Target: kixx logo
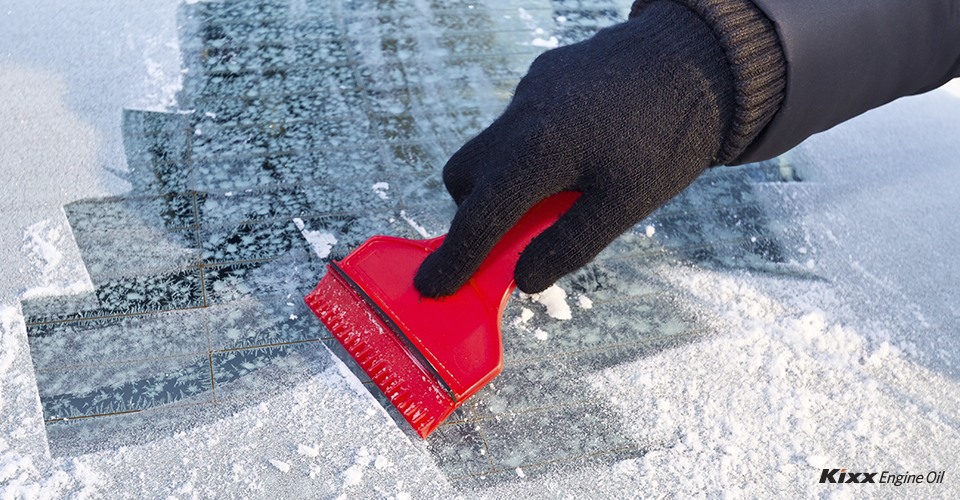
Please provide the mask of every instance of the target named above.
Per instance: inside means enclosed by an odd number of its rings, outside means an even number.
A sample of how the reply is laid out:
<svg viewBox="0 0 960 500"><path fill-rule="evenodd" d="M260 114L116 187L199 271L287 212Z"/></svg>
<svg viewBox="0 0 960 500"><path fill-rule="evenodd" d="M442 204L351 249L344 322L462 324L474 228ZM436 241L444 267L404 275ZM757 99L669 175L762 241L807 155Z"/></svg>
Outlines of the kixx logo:
<svg viewBox="0 0 960 500"><path fill-rule="evenodd" d="M876 472L847 472L848 469L822 469L819 481L819 483L851 483L862 484L867 483L878 484L891 484L895 486L899 486L912 483L918 484L922 483L937 484L942 484L945 476L945 471L930 471L927 475L919 474L892 474L888 471Z"/></svg>
<svg viewBox="0 0 960 500"><path fill-rule="evenodd" d="M823 469L820 478L819 483L875 483L875 477L879 472L844 472L848 469Z"/></svg>

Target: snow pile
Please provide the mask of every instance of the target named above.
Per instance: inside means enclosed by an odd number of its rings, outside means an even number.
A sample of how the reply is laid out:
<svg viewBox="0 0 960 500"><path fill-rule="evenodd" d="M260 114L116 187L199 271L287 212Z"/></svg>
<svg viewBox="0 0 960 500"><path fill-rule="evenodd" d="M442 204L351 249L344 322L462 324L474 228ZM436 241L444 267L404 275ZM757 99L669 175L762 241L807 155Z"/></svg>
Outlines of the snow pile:
<svg viewBox="0 0 960 500"><path fill-rule="evenodd" d="M960 444L960 434L945 423L937 410L948 411L948 422L960 416L960 385L919 368L886 342L875 347L853 328L836 323L814 304L830 297L830 290L813 285L791 282L785 293L799 295L788 308L753 288L750 282L699 272L684 279L689 289L731 326L718 337L629 365L611 369L595 377L594 383L607 387L638 438L652 434L675 434L678 440L674 448L650 453L634 462L637 487L650 488L670 484L672 492L685 496L706 492L743 492L745 497L772 496L778 491L795 491L811 497L830 491L817 483L821 468L922 473L960 465L955 452ZM933 409L903 393L903 385L921 383L944 390L952 399L944 407ZM926 492L940 496L951 486L936 485Z"/></svg>
<svg viewBox="0 0 960 500"><path fill-rule="evenodd" d="M90 498L98 485L102 482L101 475L110 471L100 471L81 460L62 460L51 468L35 378L30 358L22 314L17 308L3 306L0 310L0 415L4 432L0 437L0 498L62 498L72 494L77 498Z"/></svg>
<svg viewBox="0 0 960 500"><path fill-rule="evenodd" d="M585 381L622 415L622 426L637 444L668 443L639 457L599 466L582 467L578 472L550 473L537 479L534 498L618 498L629 495L693 498L777 498L788 492L795 498L853 494L881 497L958 497L960 484L910 485L909 491L898 491L891 485L872 485L870 490L847 491L817 483L823 468L919 474L960 468L956 450L960 448L960 383L925 369L889 341L876 342L850 326L833 321L823 305L843 308L832 288L822 283L673 269L667 277L695 297L690 306L712 317L718 334L706 340L663 351L655 355L588 375ZM522 485L512 483L485 490L483 497L498 498L517 494Z"/></svg>

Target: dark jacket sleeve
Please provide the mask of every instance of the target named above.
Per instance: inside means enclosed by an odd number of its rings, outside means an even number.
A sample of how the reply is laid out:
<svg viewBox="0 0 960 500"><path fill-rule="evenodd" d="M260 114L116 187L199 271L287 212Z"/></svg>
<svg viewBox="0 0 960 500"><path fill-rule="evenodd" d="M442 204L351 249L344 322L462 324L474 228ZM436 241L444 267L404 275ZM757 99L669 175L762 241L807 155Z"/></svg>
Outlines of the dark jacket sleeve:
<svg viewBox="0 0 960 500"><path fill-rule="evenodd" d="M775 26L787 64L787 79L784 97L779 110L760 134L732 164L764 160L789 150L811 135L828 129L848 119L901 97L929 91L960 75L960 0L753 0Z"/></svg>

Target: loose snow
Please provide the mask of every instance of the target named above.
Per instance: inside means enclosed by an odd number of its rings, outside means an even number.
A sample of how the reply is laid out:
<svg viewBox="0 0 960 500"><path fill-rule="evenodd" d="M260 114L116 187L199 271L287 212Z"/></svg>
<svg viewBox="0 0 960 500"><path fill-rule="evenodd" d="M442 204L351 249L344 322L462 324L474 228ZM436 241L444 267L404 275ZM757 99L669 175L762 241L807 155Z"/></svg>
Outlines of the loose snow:
<svg viewBox="0 0 960 500"><path fill-rule="evenodd" d="M383 200L387 200L388 198L387 190L389 189L389 184L385 182L378 182L374 184L373 183L372 188L377 195Z"/></svg>
<svg viewBox="0 0 960 500"><path fill-rule="evenodd" d="M556 36L552 36L548 39L543 39L538 37L534 39L531 43L532 46L542 47L550 49L555 48L559 46L559 41Z"/></svg>
<svg viewBox="0 0 960 500"><path fill-rule="evenodd" d="M547 308L548 315L556 319L563 320L568 320L572 318L572 314L569 306L566 302L566 292L555 284L542 292L530 295L529 298L543 305Z"/></svg>
<svg viewBox="0 0 960 500"><path fill-rule="evenodd" d="M275 468L284 473L288 473L290 470L290 465L285 462L275 459L270 459L269 461Z"/></svg>
<svg viewBox="0 0 960 500"><path fill-rule="evenodd" d="M559 46L559 40L555 35L545 39L540 36L546 34L543 28L538 26L536 19L526 9L518 8L519 18L523 21L526 28L530 30L535 37L528 45L549 49L553 49ZM564 22L567 18L563 18L564 21L560 21L561 16L556 19L557 22Z"/></svg>
<svg viewBox="0 0 960 500"><path fill-rule="evenodd" d="M579 295L577 300L579 306L583 309L590 309L593 307L593 303L591 299L584 295Z"/></svg>
<svg viewBox="0 0 960 500"><path fill-rule="evenodd" d="M312 447L302 444L298 444L298 453L304 456L312 458L316 458L319 454L319 447Z"/></svg>
<svg viewBox="0 0 960 500"><path fill-rule="evenodd" d="M534 315L533 311L527 308L522 308L521 310L521 314L519 317L519 322L524 323L528 322Z"/></svg>
<svg viewBox="0 0 960 500"><path fill-rule="evenodd" d="M344 479L343 485L346 487L357 486L361 484L363 475L363 468L359 465L353 465L346 470L343 475Z"/></svg>
<svg viewBox="0 0 960 500"><path fill-rule="evenodd" d="M64 253L79 255L69 224L62 210L56 219L46 219L27 227L23 236L23 251L32 258L34 266L39 276L39 283L21 294L21 298L31 298L43 296L70 295L93 291L93 285L80 258L66 259Z"/></svg>
<svg viewBox="0 0 960 500"><path fill-rule="evenodd" d="M405 210L401 210L400 215L418 234L424 238L429 238L430 234L425 228L421 226L415 221L407 215Z"/></svg>
<svg viewBox="0 0 960 500"><path fill-rule="evenodd" d="M321 258L326 258L330 253L331 249L337 242L336 238L331 234L318 231L310 230L305 229L305 224L303 220L299 218L294 218L293 221L303 236L311 246L315 253Z"/></svg>

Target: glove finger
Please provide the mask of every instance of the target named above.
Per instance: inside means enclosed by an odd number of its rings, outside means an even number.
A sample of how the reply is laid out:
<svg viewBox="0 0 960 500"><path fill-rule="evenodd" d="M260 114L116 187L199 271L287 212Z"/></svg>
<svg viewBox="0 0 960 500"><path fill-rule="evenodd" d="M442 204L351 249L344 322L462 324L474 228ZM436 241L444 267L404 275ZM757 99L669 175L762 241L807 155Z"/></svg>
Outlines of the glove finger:
<svg viewBox="0 0 960 500"><path fill-rule="evenodd" d="M629 229L647 214L638 214L614 200L608 200L584 194L572 207L551 226L531 241L522 253L516 266L514 278L519 289L526 293L539 293L551 286L560 278L586 265L617 237Z"/></svg>
<svg viewBox="0 0 960 500"><path fill-rule="evenodd" d="M490 127L486 129L469 141L453 154L443 168L443 181L448 191L458 206L470 195L479 177L485 170L485 164L491 152L496 150L488 146L494 133L491 129L496 123Z"/></svg>
<svg viewBox="0 0 960 500"><path fill-rule="evenodd" d="M529 208L542 198L542 192L530 187L532 183L537 182L535 178L526 179L512 176L505 178L498 178L495 184L480 182L460 205L445 239L442 245L424 260L414 279L414 286L426 297L437 297L451 295L457 291L478 268L486 256L507 230L511 228Z"/></svg>

